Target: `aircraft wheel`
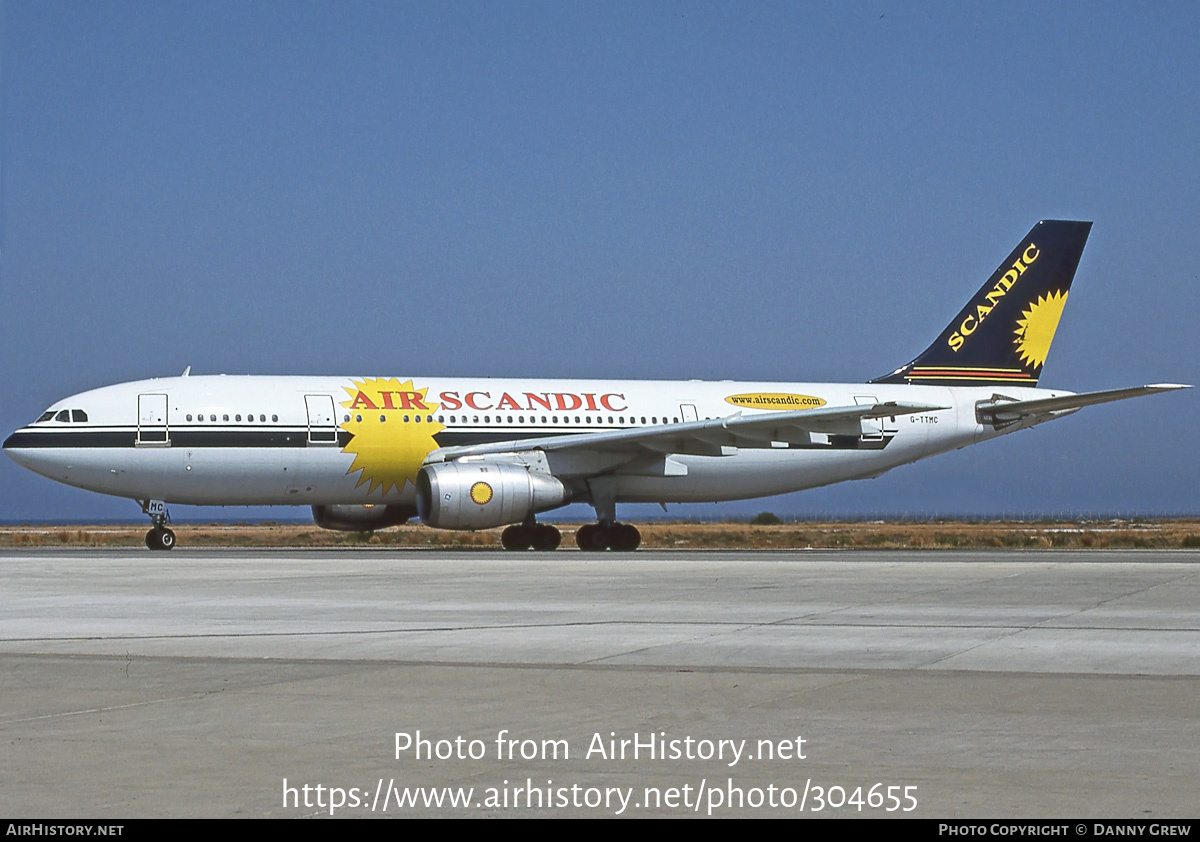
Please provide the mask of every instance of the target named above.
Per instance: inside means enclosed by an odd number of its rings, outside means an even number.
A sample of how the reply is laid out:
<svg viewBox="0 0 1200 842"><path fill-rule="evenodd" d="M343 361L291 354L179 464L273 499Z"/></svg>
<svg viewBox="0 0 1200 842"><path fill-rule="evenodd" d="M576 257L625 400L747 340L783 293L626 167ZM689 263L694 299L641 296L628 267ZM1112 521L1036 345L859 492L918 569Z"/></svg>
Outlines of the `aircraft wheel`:
<svg viewBox="0 0 1200 842"><path fill-rule="evenodd" d="M629 552L635 551L640 545L640 532L633 525L617 523L612 526L612 541L611 545L613 550Z"/></svg>
<svg viewBox="0 0 1200 842"><path fill-rule="evenodd" d="M534 542L533 531L521 523L507 527L502 533L501 540L504 549L510 551L519 551L528 550Z"/></svg>
<svg viewBox="0 0 1200 842"><path fill-rule="evenodd" d="M145 542L147 547L152 550L168 550L173 549L176 543L176 537L172 530L164 528L156 528L149 531L146 536Z"/></svg>
<svg viewBox="0 0 1200 842"><path fill-rule="evenodd" d="M557 549L561 543L561 533L554 527L543 524L539 524L533 527L533 534L532 545L534 550L541 551L552 551Z"/></svg>
<svg viewBox="0 0 1200 842"><path fill-rule="evenodd" d="M576 531L576 543L580 550L587 551L602 551L608 548L609 535L608 530L599 524L585 524Z"/></svg>

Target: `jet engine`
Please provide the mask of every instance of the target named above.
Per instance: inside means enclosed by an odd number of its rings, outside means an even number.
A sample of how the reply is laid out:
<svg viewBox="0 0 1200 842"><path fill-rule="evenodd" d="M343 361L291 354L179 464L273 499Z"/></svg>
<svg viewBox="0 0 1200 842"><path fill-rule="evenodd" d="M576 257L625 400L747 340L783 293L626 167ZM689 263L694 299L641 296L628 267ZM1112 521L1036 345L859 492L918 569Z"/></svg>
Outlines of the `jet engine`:
<svg viewBox="0 0 1200 842"><path fill-rule="evenodd" d="M314 521L321 528L340 531L371 531L385 527L403 524L416 515L416 511L412 506L390 505L352 504L350 505L315 505L311 507Z"/></svg>
<svg viewBox="0 0 1200 842"><path fill-rule="evenodd" d="M569 494L561 481L549 474L533 472L518 464L467 462L452 462L426 466L419 471L417 481L417 510L422 521L431 527L451 529L483 529L523 522L535 514L557 508L569 502Z"/></svg>

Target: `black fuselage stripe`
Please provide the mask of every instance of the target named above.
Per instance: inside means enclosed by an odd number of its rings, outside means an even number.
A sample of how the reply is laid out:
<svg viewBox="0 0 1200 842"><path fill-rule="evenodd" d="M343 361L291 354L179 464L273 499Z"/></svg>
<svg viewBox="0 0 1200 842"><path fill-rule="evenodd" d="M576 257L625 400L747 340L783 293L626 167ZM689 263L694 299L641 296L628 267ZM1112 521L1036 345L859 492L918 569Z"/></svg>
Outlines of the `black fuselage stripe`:
<svg viewBox="0 0 1200 842"><path fill-rule="evenodd" d="M217 448L241 448L306 447L310 443L308 428L234 429L204 429L171 427L166 432L166 440L172 447ZM116 448L135 447L139 441L137 427L79 430L21 430L14 433L4 442L4 448ZM452 432L444 430L433 437L438 447L520 440L533 437L546 437L598 431L594 428L560 430L531 430ZM141 442L153 444L165 443L161 427L142 430ZM355 436L344 430L337 430L338 446L345 448ZM320 445L320 435L330 431L314 430L314 436ZM323 443L333 444L326 438Z"/></svg>
<svg viewBox="0 0 1200 842"><path fill-rule="evenodd" d="M170 428L164 441L160 428L156 438L148 438L144 429L140 443L149 446L167 444L176 448L300 448L311 446L334 446L330 440L310 442L307 428L234 430ZM135 448L139 443L137 428L114 429L57 431L21 430L10 435L3 445L4 449L66 449ZM607 430L594 428L559 429L549 431L532 429L457 431L443 430L432 437L439 448L574 435L584 432L603 432ZM885 447L892 437L887 435L881 440L862 440L855 436L830 435L829 443L791 444L790 449L871 449ZM346 448L355 436L340 429L337 434L337 447Z"/></svg>
<svg viewBox="0 0 1200 842"><path fill-rule="evenodd" d="M203 430L170 428L165 437L161 428L157 430L144 430L141 442L153 444L168 443L174 447L211 448L279 448L306 447L309 443L307 429ZM5 449L38 448L123 448L136 447L139 441L137 428L58 432L24 430L13 433L4 443ZM339 431L338 442L343 448L353 437L349 432Z"/></svg>

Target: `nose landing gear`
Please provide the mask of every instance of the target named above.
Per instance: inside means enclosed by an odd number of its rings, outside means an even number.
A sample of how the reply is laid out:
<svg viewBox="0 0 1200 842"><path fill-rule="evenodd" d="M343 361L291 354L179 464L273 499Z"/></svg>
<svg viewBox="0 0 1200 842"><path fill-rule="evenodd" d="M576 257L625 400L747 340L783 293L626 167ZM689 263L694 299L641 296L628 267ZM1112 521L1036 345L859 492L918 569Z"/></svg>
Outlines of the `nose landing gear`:
<svg viewBox="0 0 1200 842"><path fill-rule="evenodd" d="M174 532L165 525L169 522L169 514L163 501L150 500L143 502L142 507L143 512L150 516L153 526L151 530L146 534L145 542L148 549L156 551L172 550L176 544L176 537Z"/></svg>
<svg viewBox="0 0 1200 842"><path fill-rule="evenodd" d="M176 545L176 537L173 531L166 527L159 528L157 527L150 530L146 535L145 543L148 548L152 550L170 550Z"/></svg>

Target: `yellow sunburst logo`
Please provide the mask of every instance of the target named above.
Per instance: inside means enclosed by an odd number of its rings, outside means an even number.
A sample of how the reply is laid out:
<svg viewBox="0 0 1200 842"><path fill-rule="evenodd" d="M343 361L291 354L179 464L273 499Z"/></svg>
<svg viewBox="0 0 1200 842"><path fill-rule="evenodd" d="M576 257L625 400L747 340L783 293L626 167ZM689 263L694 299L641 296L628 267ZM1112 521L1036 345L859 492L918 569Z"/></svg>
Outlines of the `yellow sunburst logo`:
<svg viewBox="0 0 1200 842"><path fill-rule="evenodd" d="M427 389L415 389L412 381L402 382L395 378L354 380L354 385L344 387L351 399L341 403L349 411L350 419L340 426L354 436L343 450L356 456L347 473L362 472L357 485L369 483L368 494L380 488L385 495L393 488L401 492L407 482L415 485L418 472L426 455L438 446L433 437L445 427L433 419L440 405L426 400Z"/></svg>
<svg viewBox="0 0 1200 842"><path fill-rule="evenodd" d="M1015 344L1017 352L1023 363L1033 368L1039 368L1044 364L1064 308L1067 296L1067 292L1055 292L1042 296L1021 314L1025 317L1018 320L1017 324Z"/></svg>
<svg viewBox="0 0 1200 842"><path fill-rule="evenodd" d="M490 502L493 496L493 489L488 483L480 481L473 484L470 489L470 497L473 502L481 506L485 505Z"/></svg>

